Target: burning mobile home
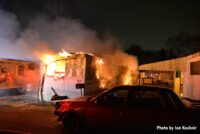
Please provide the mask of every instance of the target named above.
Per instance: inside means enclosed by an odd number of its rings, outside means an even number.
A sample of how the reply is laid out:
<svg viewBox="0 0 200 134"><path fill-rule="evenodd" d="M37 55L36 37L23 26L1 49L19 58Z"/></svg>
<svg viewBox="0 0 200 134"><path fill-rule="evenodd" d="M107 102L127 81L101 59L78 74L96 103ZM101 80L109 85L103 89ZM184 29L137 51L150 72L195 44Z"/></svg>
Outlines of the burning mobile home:
<svg viewBox="0 0 200 134"><path fill-rule="evenodd" d="M38 65L34 62L30 61L26 61L13 59L0 59L0 96L3 96L16 95L25 91L36 91L38 83L39 70Z"/></svg>
<svg viewBox="0 0 200 134"><path fill-rule="evenodd" d="M75 54L61 55L60 54L60 58L56 59L53 61L49 63L44 66L44 73L42 81L42 86L40 92L40 96L41 100L46 101L50 101L51 98L54 94L51 88L53 87L59 95L63 96L66 95L69 97L75 97L83 95L87 95L94 94L95 91L96 93L98 89L94 88L98 85L95 75L94 61L96 60L96 57L88 54L80 53L73 53ZM78 83L82 83L86 84L84 90L80 89L76 89L76 84L78 84ZM89 89L94 89L92 90Z"/></svg>
<svg viewBox="0 0 200 134"><path fill-rule="evenodd" d="M111 73L103 59L97 57L91 54L87 54L82 52L73 53L73 54L68 53L64 51L55 56L51 55L46 55L43 60L45 64L43 71L44 72L39 93L40 95L40 100L45 101L50 101L54 93L53 89L61 96L67 96L71 98L83 96L93 95L101 91L106 88L117 85L126 84L133 84L132 73L129 68L122 65L119 70L119 74L114 77L107 77L109 73Z"/></svg>

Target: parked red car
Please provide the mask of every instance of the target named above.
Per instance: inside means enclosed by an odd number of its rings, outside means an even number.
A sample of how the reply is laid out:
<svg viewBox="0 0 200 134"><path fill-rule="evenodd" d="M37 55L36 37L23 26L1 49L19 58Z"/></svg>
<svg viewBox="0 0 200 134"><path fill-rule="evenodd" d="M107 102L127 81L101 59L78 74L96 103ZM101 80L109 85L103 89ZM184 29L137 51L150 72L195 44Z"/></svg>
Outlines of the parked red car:
<svg viewBox="0 0 200 134"><path fill-rule="evenodd" d="M105 91L96 96L92 97L85 97L74 99L67 99L57 103L55 110L55 114L59 116L59 121L62 121L64 126L65 130L70 133L77 133L82 131L86 128L96 128L93 130L102 131L111 131L116 130L115 133L118 132L129 133L135 131L144 132L148 132L169 131L171 130L162 130L158 127L179 126L185 126L198 127L194 130L188 130L189 132L191 131L195 132L199 131L199 111L194 109L190 109L186 108L177 95L170 89L157 87L147 86L119 86Z"/></svg>

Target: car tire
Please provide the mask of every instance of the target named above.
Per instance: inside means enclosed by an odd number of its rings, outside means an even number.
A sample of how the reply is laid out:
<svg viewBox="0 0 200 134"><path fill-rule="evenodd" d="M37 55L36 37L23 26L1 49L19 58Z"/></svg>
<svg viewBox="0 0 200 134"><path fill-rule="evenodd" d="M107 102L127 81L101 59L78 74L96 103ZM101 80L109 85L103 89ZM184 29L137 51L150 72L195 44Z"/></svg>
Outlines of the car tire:
<svg viewBox="0 0 200 134"><path fill-rule="evenodd" d="M65 130L67 134L77 134L81 133L82 126L80 118L76 115L74 114L65 114L63 117L62 122Z"/></svg>

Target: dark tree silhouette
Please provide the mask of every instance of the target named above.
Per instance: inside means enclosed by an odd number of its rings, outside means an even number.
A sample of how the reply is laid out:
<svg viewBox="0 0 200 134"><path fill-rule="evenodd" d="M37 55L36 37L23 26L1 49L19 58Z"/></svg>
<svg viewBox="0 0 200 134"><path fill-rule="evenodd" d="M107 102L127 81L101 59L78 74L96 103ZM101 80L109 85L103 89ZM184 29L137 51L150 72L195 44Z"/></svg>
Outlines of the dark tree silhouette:
<svg viewBox="0 0 200 134"><path fill-rule="evenodd" d="M143 55L144 53L144 52L143 48L138 45L134 44L132 45L130 45L126 51L128 54L132 54L135 55L133 54L138 55Z"/></svg>
<svg viewBox="0 0 200 134"><path fill-rule="evenodd" d="M126 50L125 49L126 53L136 56L137 56L138 59L140 64L144 63L144 60L143 60L145 57L145 50L144 52L143 48L138 45L134 44L130 45L129 46Z"/></svg>
<svg viewBox="0 0 200 134"><path fill-rule="evenodd" d="M200 51L200 36L198 35L191 35L187 33L182 32L180 33L175 36L168 39L166 45L167 43L167 46L172 53L172 50L177 57L178 57L187 55L195 52Z"/></svg>
<svg viewBox="0 0 200 134"><path fill-rule="evenodd" d="M167 58L167 50L166 50L163 48L161 48L159 52L159 55L158 60L166 60Z"/></svg>
<svg viewBox="0 0 200 134"><path fill-rule="evenodd" d="M176 57L176 55L173 49L171 48L170 47L167 51L167 59L172 59Z"/></svg>
<svg viewBox="0 0 200 134"><path fill-rule="evenodd" d="M45 11L47 15L48 14L50 19L52 20L56 20L58 17L62 17L64 13L64 8L65 10L64 5L64 1L62 0L45 0L44 3L44 5L47 5L43 7L45 7Z"/></svg>

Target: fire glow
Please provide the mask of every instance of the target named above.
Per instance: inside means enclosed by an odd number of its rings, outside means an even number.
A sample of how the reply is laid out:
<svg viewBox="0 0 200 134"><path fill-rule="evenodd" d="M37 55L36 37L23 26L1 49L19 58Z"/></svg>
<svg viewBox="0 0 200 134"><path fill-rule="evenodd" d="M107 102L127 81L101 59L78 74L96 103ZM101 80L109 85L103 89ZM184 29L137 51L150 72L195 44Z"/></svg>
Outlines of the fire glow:
<svg viewBox="0 0 200 134"><path fill-rule="evenodd" d="M99 84L100 88L106 88L118 85L127 85L136 84L134 77L137 76L136 65L137 64L129 64L125 66L126 65L116 65L116 67L113 67L113 65L110 65L111 63L105 59L104 61L102 58L98 58L96 61L96 76L99 81Z"/></svg>
<svg viewBox="0 0 200 134"><path fill-rule="evenodd" d="M48 63L48 68L46 65L44 69L44 70L48 76L50 76L54 75L54 74L56 67L54 62L56 58L55 57L55 56L47 54L46 53L42 59L43 63L47 65Z"/></svg>
<svg viewBox="0 0 200 134"><path fill-rule="evenodd" d="M96 63L96 76L99 81L99 87L102 88L106 88L107 86L107 80L102 77L103 75L104 70L103 72L104 68L104 63L103 59L99 58L97 58Z"/></svg>
<svg viewBox="0 0 200 134"><path fill-rule="evenodd" d="M95 66L95 70L96 78L98 81L100 89L101 88L107 88L118 85L125 85L134 84L133 79L133 77L135 66L130 65L124 66L126 65L119 65L113 69L114 64L113 66L107 59L99 58L95 56L96 57ZM45 69L46 72L45 72L47 76L52 76L56 79L65 77L66 65L66 61L62 59L66 59L71 56L73 55L67 52L63 49L63 50L56 55L56 54L49 55L51 54L45 54L42 59L43 63L44 63L47 65Z"/></svg>
<svg viewBox="0 0 200 134"><path fill-rule="evenodd" d="M61 60L60 62L59 59L66 58L71 55L71 54L67 52L63 49L62 50L62 51L57 54L43 54L40 59L41 59L41 60L46 66L44 67L44 71L47 76L54 76L55 78L60 77L64 77L65 67L65 62ZM58 62L54 62L57 60L58 60Z"/></svg>
<svg viewBox="0 0 200 134"><path fill-rule="evenodd" d="M67 57L71 55L71 54L67 52L63 49L62 48L62 52L59 52L59 56L62 57Z"/></svg>

